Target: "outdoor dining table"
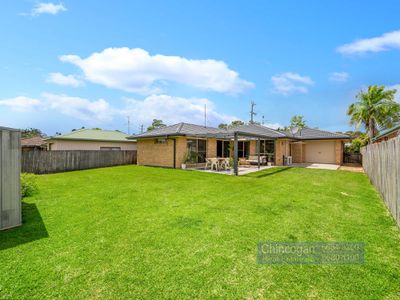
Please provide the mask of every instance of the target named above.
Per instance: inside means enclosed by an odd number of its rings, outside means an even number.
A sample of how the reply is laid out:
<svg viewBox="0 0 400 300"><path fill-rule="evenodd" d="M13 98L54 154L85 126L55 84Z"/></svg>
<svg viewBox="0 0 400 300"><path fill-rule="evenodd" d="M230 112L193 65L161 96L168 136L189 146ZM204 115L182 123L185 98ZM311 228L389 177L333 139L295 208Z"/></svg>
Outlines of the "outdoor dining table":
<svg viewBox="0 0 400 300"><path fill-rule="evenodd" d="M217 158L209 158L209 160L218 160L217 171L221 170L220 169L220 163L226 160L228 158L219 157L215 157Z"/></svg>

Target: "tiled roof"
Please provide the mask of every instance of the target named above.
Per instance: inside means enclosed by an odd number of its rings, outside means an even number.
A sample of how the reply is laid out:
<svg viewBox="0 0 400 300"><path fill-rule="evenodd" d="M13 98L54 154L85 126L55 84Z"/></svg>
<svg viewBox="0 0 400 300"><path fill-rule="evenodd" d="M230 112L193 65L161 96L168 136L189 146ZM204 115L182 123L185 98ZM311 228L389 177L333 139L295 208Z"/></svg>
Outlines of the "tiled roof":
<svg viewBox="0 0 400 300"><path fill-rule="evenodd" d="M285 133L287 137L303 140L322 139L347 139L351 138L348 135L331 132L318 129L310 128L306 128L300 129L294 128L294 129L283 132Z"/></svg>
<svg viewBox="0 0 400 300"><path fill-rule="evenodd" d="M80 140L103 141L127 142L132 142L132 140L128 140L129 135L119 131L106 130L96 129L79 129L63 135L49 137L45 140Z"/></svg>
<svg viewBox="0 0 400 300"><path fill-rule="evenodd" d="M39 136L34 136L36 137L26 138L22 138L21 141L21 146L24 147L28 147L41 146L45 144L45 142L43 138Z"/></svg>
<svg viewBox="0 0 400 300"><path fill-rule="evenodd" d="M207 127L193 124L185 123L176 124L155 129L144 133L131 136L130 138L148 138L153 137L176 136L197 136L202 135L207 136L212 135L216 135L220 133L226 132L226 130L211 127Z"/></svg>
<svg viewBox="0 0 400 300"><path fill-rule="evenodd" d="M172 136L197 136L206 137L229 138L233 138L234 133L238 133L241 136L255 137L268 139L283 138L289 138L302 140L309 139L346 139L350 138L346 135L320 130L319 129L305 128L300 131L278 131L259 124L247 124L241 125L228 129L228 130L185 123L179 123L169 126L167 126L149 131L144 133L131 136L130 139L150 138Z"/></svg>
<svg viewBox="0 0 400 300"><path fill-rule="evenodd" d="M243 124L245 125L240 125L232 128L228 130L228 132L234 134L232 133L238 132L238 133L254 135L267 138L283 138L287 136L285 134L271 128L262 125L256 124Z"/></svg>

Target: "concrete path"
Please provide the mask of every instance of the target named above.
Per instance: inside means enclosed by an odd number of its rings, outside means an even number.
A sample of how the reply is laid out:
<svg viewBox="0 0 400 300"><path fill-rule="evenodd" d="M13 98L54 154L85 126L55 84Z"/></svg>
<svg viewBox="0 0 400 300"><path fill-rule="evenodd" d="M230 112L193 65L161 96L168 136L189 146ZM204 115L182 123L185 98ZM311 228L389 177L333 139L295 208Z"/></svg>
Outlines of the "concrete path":
<svg viewBox="0 0 400 300"><path fill-rule="evenodd" d="M296 163L289 166L294 167L298 167L314 169L320 169L331 170L335 170L339 169L340 166L339 165L331 164L311 163Z"/></svg>

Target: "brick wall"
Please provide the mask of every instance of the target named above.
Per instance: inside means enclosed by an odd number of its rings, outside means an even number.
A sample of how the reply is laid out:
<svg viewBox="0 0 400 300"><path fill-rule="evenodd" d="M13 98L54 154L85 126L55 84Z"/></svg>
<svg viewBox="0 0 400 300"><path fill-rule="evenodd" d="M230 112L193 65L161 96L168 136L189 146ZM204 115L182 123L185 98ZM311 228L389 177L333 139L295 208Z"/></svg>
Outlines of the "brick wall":
<svg viewBox="0 0 400 300"><path fill-rule="evenodd" d="M213 158L217 157L217 140L214 138L211 138L207 139L207 157L209 158Z"/></svg>
<svg viewBox="0 0 400 300"><path fill-rule="evenodd" d="M166 144L157 144L155 139L146 139L142 140L137 140L137 164L140 165L161 166L164 167L173 167L173 139L168 139Z"/></svg>
<svg viewBox="0 0 400 300"><path fill-rule="evenodd" d="M255 140L250 140L250 154L248 155L252 156L256 156L257 154L257 141Z"/></svg>
<svg viewBox="0 0 400 300"><path fill-rule="evenodd" d="M282 139L275 141L275 164L278 166L282 166L284 162L283 161L283 155L288 156L289 150L289 144L288 140Z"/></svg>
<svg viewBox="0 0 400 300"><path fill-rule="evenodd" d="M176 168L180 168L187 151L187 138L185 137L177 137L176 140Z"/></svg>
<svg viewBox="0 0 400 300"><path fill-rule="evenodd" d="M340 140L336 140L335 143L335 162L338 166L339 165L343 164L343 142Z"/></svg>
<svg viewBox="0 0 400 300"><path fill-rule="evenodd" d="M291 149L292 159L293 163L301 163L302 161L302 149L301 144L296 143L292 143L294 144L291 144Z"/></svg>

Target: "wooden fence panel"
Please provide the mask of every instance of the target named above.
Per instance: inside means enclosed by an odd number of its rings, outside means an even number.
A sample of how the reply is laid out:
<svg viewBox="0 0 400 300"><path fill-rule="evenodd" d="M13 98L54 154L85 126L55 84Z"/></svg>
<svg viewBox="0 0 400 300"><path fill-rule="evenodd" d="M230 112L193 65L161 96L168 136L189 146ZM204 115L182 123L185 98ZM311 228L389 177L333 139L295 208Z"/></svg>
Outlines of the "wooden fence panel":
<svg viewBox="0 0 400 300"><path fill-rule="evenodd" d="M388 209L395 219L398 225L400 226L400 136L387 141L366 146L362 149L363 165L365 171L372 183L377 189L381 195Z"/></svg>
<svg viewBox="0 0 400 300"><path fill-rule="evenodd" d="M136 164L137 160L137 151L103 150L94 151L90 150L61 150L59 151L26 151L22 152L22 172L41 174L55 173L69 171L105 167L130 164Z"/></svg>

